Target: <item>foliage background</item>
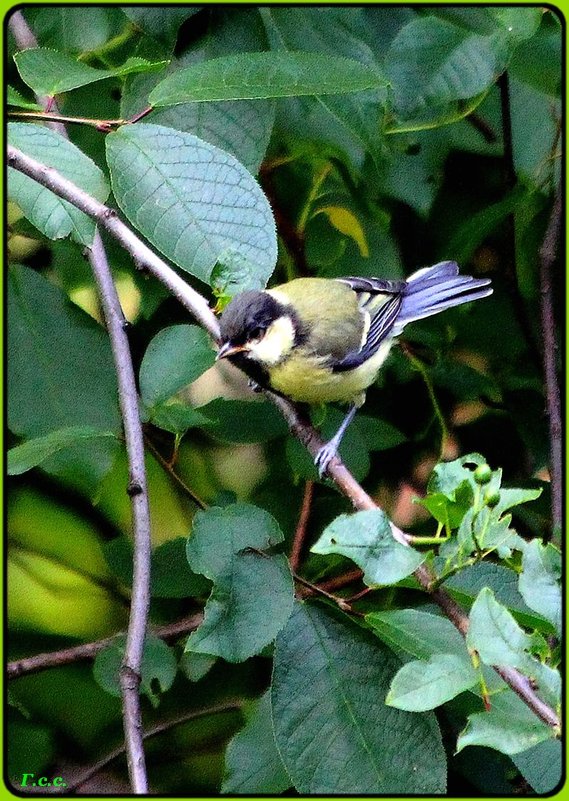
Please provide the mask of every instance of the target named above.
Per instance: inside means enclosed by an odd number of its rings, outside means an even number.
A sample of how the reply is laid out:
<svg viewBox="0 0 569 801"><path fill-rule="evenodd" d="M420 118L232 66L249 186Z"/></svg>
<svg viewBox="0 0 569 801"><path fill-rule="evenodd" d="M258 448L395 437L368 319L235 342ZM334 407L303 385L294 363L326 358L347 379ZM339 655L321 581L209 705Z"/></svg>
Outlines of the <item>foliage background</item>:
<svg viewBox="0 0 569 801"><path fill-rule="evenodd" d="M272 284L300 275L400 277L443 258L457 259L463 272L492 277L493 297L409 327L403 348L395 348L346 440L342 453L349 467L397 524L416 533L433 533L433 520L411 498L423 494L430 469L438 461L476 450L504 471L504 484L544 488L540 499L516 512L517 532L528 537L551 535L548 465L549 442L542 380L539 255L560 173L561 20L553 11L483 8L241 8L33 7L23 11L41 46L58 49L92 67L114 69L133 56L172 63L161 70L106 79L57 96L64 114L101 119L126 118L142 110L153 87L169 72L218 56L272 49L307 50L348 57L380 69L389 83L385 88L341 95L195 103L157 108L145 121L193 133L235 155L258 179L271 204L279 236L279 257ZM114 437L78 442L49 457L39 468L10 479L8 603L11 658L92 640L124 629L128 607L130 514L124 450ZM194 497L221 507L235 500L256 504L277 519L289 551L308 479L316 479L309 459L267 402L252 402L239 381L216 367L179 396L207 418L186 411L184 421L155 417L146 427L155 563L151 620L165 624L199 608L209 593L209 581L188 571L184 548L196 509ZM8 422L11 446L70 424L112 431L119 425L115 377L93 281L77 241L47 238L11 204L8 246ZM200 709L206 713L147 741L151 785L164 793L218 793L223 779L225 749L270 681L271 649L238 664L184 654L182 640L155 660L164 673L153 681L144 710L149 726ZM91 664L77 664L17 679L10 687L8 774L81 771L121 742L120 700L105 690L105 665L94 680ZM152 339L166 327L189 322L180 307L153 279L137 272L115 242L105 240L125 312L132 325L128 335L138 367ZM507 793L528 791L529 773L500 753L475 746L454 756L451 749L467 713L460 697L439 715L449 762L448 791ZM312 542L349 503L325 482L316 483L306 539ZM69 125L69 136L106 173L104 134L86 126ZM394 609L426 601L398 586L375 592L361 609ZM126 792L124 763L119 758L83 788L96 792ZM303 575L315 582L347 568L350 562L310 554L303 563ZM34 100L11 58L18 49L9 34L7 79L26 99ZM554 274L557 320L564 315L562 269ZM163 462L173 453L175 434L189 426L178 447L174 478ZM331 410L314 418L333 430L338 414ZM184 272L197 289L217 301L208 286ZM217 295L233 291L220 277ZM481 63L469 60L474 47Z"/></svg>

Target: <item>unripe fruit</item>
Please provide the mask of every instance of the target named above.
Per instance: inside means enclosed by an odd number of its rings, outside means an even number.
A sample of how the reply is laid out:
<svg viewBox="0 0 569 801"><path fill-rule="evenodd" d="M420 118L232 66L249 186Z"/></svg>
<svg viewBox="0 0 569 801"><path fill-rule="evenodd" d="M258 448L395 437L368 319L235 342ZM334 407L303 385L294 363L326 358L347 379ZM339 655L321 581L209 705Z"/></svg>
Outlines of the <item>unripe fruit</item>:
<svg viewBox="0 0 569 801"><path fill-rule="evenodd" d="M477 467L474 473L474 478L475 482L481 485L487 484L491 479L492 475L492 471L489 465L485 463Z"/></svg>

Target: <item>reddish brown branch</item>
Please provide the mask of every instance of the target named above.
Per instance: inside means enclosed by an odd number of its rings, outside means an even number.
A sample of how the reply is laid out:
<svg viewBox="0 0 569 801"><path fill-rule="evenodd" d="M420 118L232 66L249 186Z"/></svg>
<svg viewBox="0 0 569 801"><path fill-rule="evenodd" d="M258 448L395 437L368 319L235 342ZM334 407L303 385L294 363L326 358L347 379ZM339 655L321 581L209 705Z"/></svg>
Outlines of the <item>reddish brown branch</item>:
<svg viewBox="0 0 569 801"><path fill-rule="evenodd" d="M543 358L547 411L549 422L552 523L553 531L559 530L563 520L563 436L560 391L557 378L556 359L558 350L553 302L552 268L557 256L559 239L561 231L561 214L562 210L561 193L556 193L547 230L539 253L541 264L540 282L541 288L541 325L543 349Z"/></svg>
<svg viewBox="0 0 569 801"><path fill-rule="evenodd" d="M12 679L25 675L42 671L46 669L75 663L80 661L94 659L96 655L114 642L121 633L109 637L52 652L42 653L9 662L7 666L7 678ZM198 628L203 618L202 612L176 622L154 628L153 633L160 638L166 641L174 640L183 635L188 634Z"/></svg>
<svg viewBox="0 0 569 801"><path fill-rule="evenodd" d="M305 484L305 488L299 518L295 532L290 557L290 563L293 573L297 571L300 563L300 559L305 538L314 492L314 482L308 479Z"/></svg>

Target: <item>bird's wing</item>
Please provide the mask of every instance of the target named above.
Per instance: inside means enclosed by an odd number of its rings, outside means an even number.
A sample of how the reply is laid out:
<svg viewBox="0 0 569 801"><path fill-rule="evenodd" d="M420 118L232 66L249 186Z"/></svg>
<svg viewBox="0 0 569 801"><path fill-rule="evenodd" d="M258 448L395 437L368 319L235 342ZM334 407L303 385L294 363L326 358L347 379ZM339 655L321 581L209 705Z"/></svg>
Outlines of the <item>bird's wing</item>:
<svg viewBox="0 0 569 801"><path fill-rule="evenodd" d="M403 290L405 286L405 281L370 278L348 277L337 280L350 286L358 297L358 305L366 320L366 325L360 348L350 352L333 366L333 371L343 371L356 368L373 356L380 346L390 334L401 307Z"/></svg>

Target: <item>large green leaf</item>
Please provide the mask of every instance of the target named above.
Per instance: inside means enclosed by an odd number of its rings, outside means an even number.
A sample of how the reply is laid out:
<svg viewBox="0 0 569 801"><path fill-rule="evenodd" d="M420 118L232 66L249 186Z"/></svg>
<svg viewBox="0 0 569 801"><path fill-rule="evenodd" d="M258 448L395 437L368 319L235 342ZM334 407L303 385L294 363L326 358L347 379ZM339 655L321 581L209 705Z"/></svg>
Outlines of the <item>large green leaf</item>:
<svg viewBox="0 0 569 801"><path fill-rule="evenodd" d="M416 127L429 127L454 118L458 119L479 102L506 65L509 54L508 37L502 28L488 35L480 35L433 16L424 16L413 20L403 27L393 41L386 55L385 68L392 85L395 116L401 121L413 122Z"/></svg>
<svg viewBox="0 0 569 801"><path fill-rule="evenodd" d="M268 146L275 115L275 102L271 100L240 100L203 103L186 103L173 106L157 108L147 117L146 121L194 134L204 140L231 153L254 174L257 172ZM265 44L264 34L256 13L250 10L233 8L227 11L221 7L216 7L215 12L210 11L210 23L206 32L178 58L174 58L165 74L171 74L199 62L235 53L262 50ZM127 81L121 100L121 115L128 119L148 106L148 94L165 75L150 74L132 78ZM170 7L167 12L178 11Z"/></svg>
<svg viewBox="0 0 569 801"><path fill-rule="evenodd" d="M542 742L552 739L554 735L552 728L541 721L525 706L516 710L515 715L510 708L506 713L492 708L487 712L478 713L469 716L467 727L460 735L457 742L457 751L459 752L468 745L476 745L490 747L509 755L520 753Z"/></svg>
<svg viewBox="0 0 569 801"><path fill-rule="evenodd" d="M121 66L111 69L95 69L59 51L42 48L30 48L15 54L14 59L22 79L38 96L52 96L111 77L123 77L129 74L161 69L168 63L164 61L154 63L138 57L131 57Z"/></svg>
<svg viewBox="0 0 569 801"><path fill-rule="evenodd" d="M347 150L357 163L362 163L366 153L370 153L376 164L381 160L380 120L386 100L385 84L379 88L351 94L335 95L320 95L316 98L299 98L278 107L283 110L279 119L280 127L290 130L295 139L299 128L307 136L333 143L343 151ZM365 65L377 75L382 74L380 64L366 38L369 28L361 9L329 8L324 16L319 8L304 7L290 8L264 7L259 12L264 23L272 49L277 52L309 50L327 55L334 53Z"/></svg>
<svg viewBox="0 0 569 801"><path fill-rule="evenodd" d="M200 63L179 71L164 79L150 94L149 101L152 106L163 106L189 102L264 98L335 94L385 87L386 81L378 72L359 62L334 55L304 52L258 52L223 57Z"/></svg>
<svg viewBox="0 0 569 801"><path fill-rule="evenodd" d="M187 19L199 12L199 7L183 6L127 6L122 6L122 10L129 20L149 36L163 43L170 48L174 46L180 26Z"/></svg>
<svg viewBox="0 0 569 801"><path fill-rule="evenodd" d="M238 269L244 263L253 265L257 287L263 287L273 270L276 259L276 237L274 223L268 202L253 178L234 157L192 135L156 125L139 123L135 126L123 127L107 137L107 155L115 197L127 217L161 252L181 267L204 281L208 281L217 261Z"/></svg>
<svg viewBox="0 0 569 801"><path fill-rule="evenodd" d="M80 53L92 50L104 45L109 39L119 34L124 25L124 15L118 7L107 6L101 7L94 5L87 8L76 6L30 7L27 11L27 19L31 18L33 30L43 46L61 48L67 52Z"/></svg>
<svg viewBox="0 0 569 801"><path fill-rule="evenodd" d="M116 377L108 338L104 330L76 306L70 303L66 295L33 270L15 265L8 271L8 383L10 388L7 405L9 428L17 435L27 440L72 427L87 427L99 432L119 434L122 428L118 405ZM42 462L42 469L63 479L92 495L100 480L110 467L120 445L114 437L105 436L78 440Z"/></svg>
<svg viewBox="0 0 569 801"><path fill-rule="evenodd" d="M103 437L116 437L112 432L103 432L94 428L82 426L74 426L57 430L43 436L31 439L9 450L7 456L7 475L19 475L41 464L55 454L64 449L82 440Z"/></svg>
<svg viewBox="0 0 569 801"><path fill-rule="evenodd" d="M560 702L561 682L559 672L530 655L529 651L532 647L532 638L521 629L510 612L497 601L489 588L483 588L473 605L470 614L470 623L467 635L467 643L470 648L476 650L483 662L488 665L510 665L518 669L527 676L534 678L538 684L540 692L550 704L556 705Z"/></svg>
<svg viewBox="0 0 569 801"><path fill-rule="evenodd" d="M518 584L520 592L528 606L550 621L554 625L557 632L561 633L562 602L561 586L560 582L562 569L561 556L558 550L550 544L544 546L538 539L533 539L525 548L522 558L522 571L520 575Z"/></svg>
<svg viewBox="0 0 569 801"><path fill-rule="evenodd" d="M437 653L451 653L468 659L464 638L447 618L417 609L403 609L372 612L366 615L366 620L371 626L375 634L394 650L405 657L409 655L418 659L427 659Z"/></svg>
<svg viewBox="0 0 569 801"><path fill-rule="evenodd" d="M210 339L204 330L195 325L176 325L161 330L150 342L141 363L139 379L142 399L147 406L151 408L160 405L196 379L215 363L215 353Z"/></svg>
<svg viewBox="0 0 569 801"><path fill-rule="evenodd" d="M267 691L253 706L247 713L246 725L232 740L228 745L225 757L225 774L221 792L236 795L265 794L281 794L291 786L291 781L284 768L276 746L272 724L270 691Z"/></svg>
<svg viewBox="0 0 569 801"><path fill-rule="evenodd" d="M364 572L364 580L368 586L382 586L396 583L411 574L425 559L425 555L399 543L394 539L387 516L380 510L370 510L348 515L341 515L328 526L310 550L314 553L325 554L338 553L351 558Z"/></svg>
<svg viewBox="0 0 569 801"><path fill-rule="evenodd" d="M541 794L550 793L559 788L563 771L563 744L558 740L547 740L525 751L520 752L512 756L512 760L536 793Z"/></svg>
<svg viewBox="0 0 569 801"><path fill-rule="evenodd" d="M48 128L34 124L18 123L8 123L8 142L48 167L52 167L98 200L103 201L107 198L109 189L103 173L82 151L66 139ZM8 195L20 208L26 217L48 238L59 239L70 235L78 242L88 245L92 242L95 228L94 222L68 202L61 199L29 177L11 168L8 171Z"/></svg>
<svg viewBox="0 0 569 801"><path fill-rule="evenodd" d="M242 661L258 653L275 638L289 617L293 602L293 584L286 557L282 554L272 555L266 551L283 540L283 536L274 518L259 508L245 504L235 504L223 508L213 507L204 512L198 511L194 519L194 526L187 548L188 560L193 571L203 574L215 583L205 608L203 622L197 631L191 634L187 646L188 650L220 656L230 662Z"/></svg>
<svg viewBox="0 0 569 801"><path fill-rule="evenodd" d="M473 687L478 681L477 674L465 655L459 656L455 654L438 653L425 660L417 660L409 662L400 669L393 679L386 699L386 703L397 708L412 711L424 711L432 709L450 700L460 693Z"/></svg>
<svg viewBox="0 0 569 801"><path fill-rule="evenodd" d="M383 705L390 680L399 665L394 656L376 640L346 618L339 619L324 608L297 602L288 624L277 638L272 689L272 713L276 742L286 768L299 794L348 795L436 794L445 792L446 774L445 757L437 724L432 713L422 714L404 712Z"/></svg>

